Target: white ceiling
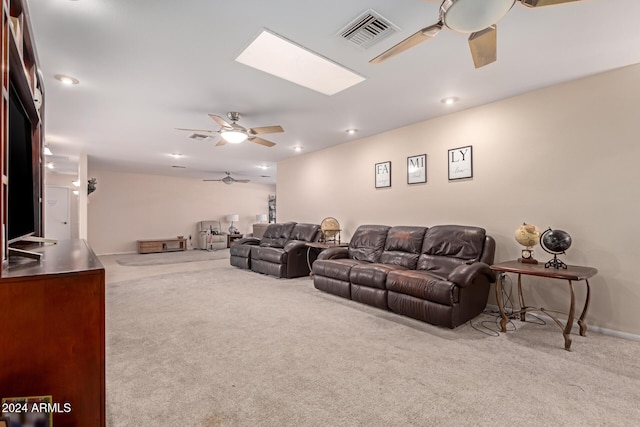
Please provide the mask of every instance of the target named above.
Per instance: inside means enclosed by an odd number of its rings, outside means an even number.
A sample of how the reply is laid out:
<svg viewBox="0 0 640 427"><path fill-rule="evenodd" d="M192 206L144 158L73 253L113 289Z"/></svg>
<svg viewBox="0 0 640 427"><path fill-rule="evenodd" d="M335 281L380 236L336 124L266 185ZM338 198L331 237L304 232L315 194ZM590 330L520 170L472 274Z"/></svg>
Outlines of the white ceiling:
<svg viewBox="0 0 640 427"><path fill-rule="evenodd" d="M381 64L371 65L367 61L415 32L438 21L439 1L399 0L326 0L322 1L274 0L221 1L217 0L28 0L45 90L46 141L54 154L53 160L59 173L75 173L78 154L86 151L92 165L122 171L218 179L226 169L255 182L275 183L276 162L298 154L291 148L299 144L305 153L562 82L640 62L640 0L586 0L532 10L517 3L498 25L498 61L477 71L473 66L465 35L443 30L437 37ZM367 77L365 82L328 97L233 61L264 27ZM231 110L244 114L239 123L247 127L282 125L286 132L263 136L277 144L273 149L248 142L215 147L213 143L193 141L176 127L216 130L220 127L206 115L210 113L224 117ZM338 38L337 32L366 9L372 9L399 27L400 31L365 50ZM57 74L73 75L81 84L67 87L53 78ZM446 106L439 101L448 95L461 98L455 106ZM360 129L354 137L344 133L347 128ZM175 161L169 153L184 153L184 158ZM175 169L171 165L184 165L187 169Z"/></svg>

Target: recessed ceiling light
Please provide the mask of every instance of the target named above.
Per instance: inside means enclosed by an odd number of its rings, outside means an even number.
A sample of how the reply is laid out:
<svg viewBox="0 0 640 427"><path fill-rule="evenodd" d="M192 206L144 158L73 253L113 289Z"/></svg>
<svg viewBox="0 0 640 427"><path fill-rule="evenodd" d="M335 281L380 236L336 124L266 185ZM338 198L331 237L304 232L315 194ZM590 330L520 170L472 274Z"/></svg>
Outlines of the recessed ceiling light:
<svg viewBox="0 0 640 427"><path fill-rule="evenodd" d="M79 84L79 80L75 78L69 76L58 74L54 76L54 77L62 83L66 85L75 85Z"/></svg>
<svg viewBox="0 0 640 427"><path fill-rule="evenodd" d="M345 132L351 135L352 135L358 132L358 129L347 129Z"/></svg>
<svg viewBox="0 0 640 427"><path fill-rule="evenodd" d="M301 147L303 146L301 146L297 145L299 146L295 146L294 145L293 150L297 152L301 152L303 148Z"/></svg>
<svg viewBox="0 0 640 427"><path fill-rule="evenodd" d="M241 63L318 92L328 95L333 95L365 80L364 77L342 66L307 49L266 30L262 31L251 43L235 60Z"/></svg>
<svg viewBox="0 0 640 427"><path fill-rule="evenodd" d="M173 157L177 159L178 158L184 157L183 156L183 154L177 153L171 153L170 155Z"/></svg>
<svg viewBox="0 0 640 427"><path fill-rule="evenodd" d="M78 180L74 180L76 181L72 181L72 184L76 187L80 187L80 181Z"/></svg>
<svg viewBox="0 0 640 427"><path fill-rule="evenodd" d="M77 196L78 194L79 196L79 190L73 190L73 194Z"/></svg>
<svg viewBox="0 0 640 427"><path fill-rule="evenodd" d="M56 166L52 163L50 162L46 164L46 167L49 169L54 169L55 167Z"/></svg>
<svg viewBox="0 0 640 427"><path fill-rule="evenodd" d="M441 99L441 102L447 105L451 105L459 101L459 98L457 97L448 97Z"/></svg>
<svg viewBox="0 0 640 427"><path fill-rule="evenodd" d="M267 170L268 168L268 166L266 165L258 165L257 167L263 170Z"/></svg>
<svg viewBox="0 0 640 427"><path fill-rule="evenodd" d="M44 146L44 151L43 149L44 155L52 155L52 153L48 146Z"/></svg>

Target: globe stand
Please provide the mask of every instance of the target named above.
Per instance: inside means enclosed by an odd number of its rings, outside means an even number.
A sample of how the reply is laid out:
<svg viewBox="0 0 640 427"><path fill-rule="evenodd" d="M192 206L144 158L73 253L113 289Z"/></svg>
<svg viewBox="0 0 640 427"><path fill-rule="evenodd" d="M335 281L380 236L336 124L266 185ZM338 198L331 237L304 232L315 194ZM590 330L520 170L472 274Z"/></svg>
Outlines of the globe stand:
<svg viewBox="0 0 640 427"><path fill-rule="evenodd" d="M557 258L557 254L554 254L554 255L553 259L545 263L545 268L563 269L567 269L568 268L567 264L566 264Z"/></svg>

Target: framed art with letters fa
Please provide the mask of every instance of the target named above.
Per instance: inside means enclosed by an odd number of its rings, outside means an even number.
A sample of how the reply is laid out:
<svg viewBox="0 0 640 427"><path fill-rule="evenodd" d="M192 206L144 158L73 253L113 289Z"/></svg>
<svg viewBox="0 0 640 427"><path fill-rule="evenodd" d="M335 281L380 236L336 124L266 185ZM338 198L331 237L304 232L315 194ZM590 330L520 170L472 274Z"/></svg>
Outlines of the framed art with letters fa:
<svg viewBox="0 0 640 427"><path fill-rule="evenodd" d="M380 188L391 187L391 164L390 160L385 162L377 163L375 165L375 188Z"/></svg>

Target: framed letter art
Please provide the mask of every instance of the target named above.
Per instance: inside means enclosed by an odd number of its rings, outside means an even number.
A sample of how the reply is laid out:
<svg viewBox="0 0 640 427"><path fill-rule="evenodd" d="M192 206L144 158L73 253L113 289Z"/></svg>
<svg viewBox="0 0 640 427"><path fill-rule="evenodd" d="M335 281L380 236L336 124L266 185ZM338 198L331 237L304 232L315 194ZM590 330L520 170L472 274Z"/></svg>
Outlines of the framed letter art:
<svg viewBox="0 0 640 427"><path fill-rule="evenodd" d="M426 154L419 155L413 156L407 158L407 184L425 183L427 181L426 176Z"/></svg>
<svg viewBox="0 0 640 427"><path fill-rule="evenodd" d="M466 146L448 150L448 179L452 180L468 178L473 178L472 146Z"/></svg>
<svg viewBox="0 0 640 427"><path fill-rule="evenodd" d="M375 188L391 187L391 161L386 161L388 162L376 163L375 166Z"/></svg>

